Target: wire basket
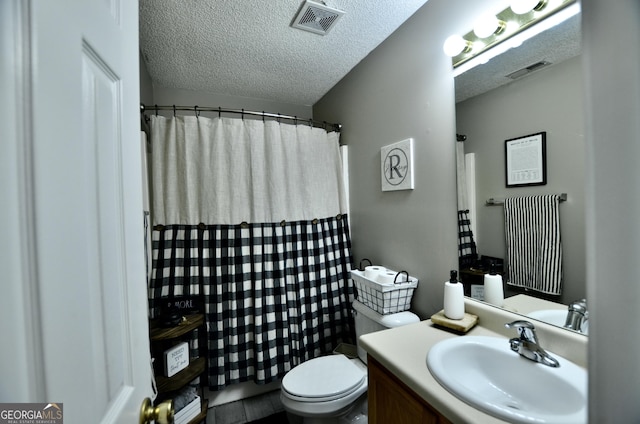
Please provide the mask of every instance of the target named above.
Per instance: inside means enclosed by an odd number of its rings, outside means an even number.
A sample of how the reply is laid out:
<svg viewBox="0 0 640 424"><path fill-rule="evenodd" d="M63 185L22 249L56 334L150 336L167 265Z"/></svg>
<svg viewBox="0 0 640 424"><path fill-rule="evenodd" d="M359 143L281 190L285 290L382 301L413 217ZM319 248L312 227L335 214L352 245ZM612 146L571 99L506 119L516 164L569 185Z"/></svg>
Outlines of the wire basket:
<svg viewBox="0 0 640 424"><path fill-rule="evenodd" d="M418 284L418 279L412 277L405 271L397 272L394 283L381 283L373 279L365 277L364 272L359 270L351 270L351 277L355 284L357 300L366 305L366 306L383 315L405 311L409 309L414 290ZM398 276L400 276L400 280L398 282ZM406 275L405 279L401 276Z"/></svg>

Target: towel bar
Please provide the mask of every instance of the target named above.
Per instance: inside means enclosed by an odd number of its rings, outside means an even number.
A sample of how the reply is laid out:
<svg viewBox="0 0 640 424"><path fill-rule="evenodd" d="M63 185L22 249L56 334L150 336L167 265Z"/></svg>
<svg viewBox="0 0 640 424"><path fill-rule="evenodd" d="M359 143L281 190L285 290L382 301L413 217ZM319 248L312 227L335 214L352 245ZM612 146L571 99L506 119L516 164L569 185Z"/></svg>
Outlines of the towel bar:
<svg viewBox="0 0 640 424"><path fill-rule="evenodd" d="M485 203L486 207L487 206L504 205L504 199L499 199L489 198ZM567 193L562 193L560 194L559 194L561 203L562 202L567 200Z"/></svg>

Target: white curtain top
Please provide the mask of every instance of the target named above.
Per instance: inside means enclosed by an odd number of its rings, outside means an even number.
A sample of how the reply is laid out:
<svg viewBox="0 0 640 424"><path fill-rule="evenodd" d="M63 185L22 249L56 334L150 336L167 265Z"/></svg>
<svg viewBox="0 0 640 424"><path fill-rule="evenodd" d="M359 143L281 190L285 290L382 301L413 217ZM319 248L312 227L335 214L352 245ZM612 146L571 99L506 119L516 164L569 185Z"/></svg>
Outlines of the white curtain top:
<svg viewBox="0 0 640 424"><path fill-rule="evenodd" d="M212 118L189 116L165 117L151 116L153 224L238 224L242 222L273 222L303 220L333 216L347 211L339 146L339 134L308 126L284 124L273 121L227 118Z"/></svg>

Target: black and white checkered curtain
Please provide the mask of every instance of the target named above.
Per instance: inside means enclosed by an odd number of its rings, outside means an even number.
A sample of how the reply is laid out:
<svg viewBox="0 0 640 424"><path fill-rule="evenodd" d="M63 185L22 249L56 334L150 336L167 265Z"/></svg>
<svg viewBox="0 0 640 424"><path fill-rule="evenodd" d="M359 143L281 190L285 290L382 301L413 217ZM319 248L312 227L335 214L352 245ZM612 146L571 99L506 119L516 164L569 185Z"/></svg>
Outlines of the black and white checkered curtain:
<svg viewBox="0 0 640 424"><path fill-rule="evenodd" d="M343 178L338 134L305 125L290 125L272 121L196 116L151 116L153 251L153 266L149 295L152 316L156 316L165 300L182 295L201 296L207 327L209 387L217 391L231 384L247 381L266 383L279 379L292 367L308 359L330 352L342 341L352 342L351 305L353 293L349 276L351 260L348 223L345 211L348 204Z"/></svg>
<svg viewBox="0 0 640 424"><path fill-rule="evenodd" d="M458 237L459 259L459 265L460 269L467 268L473 265L477 259L477 250L470 224L470 220L468 216L469 210L460 210L458 213Z"/></svg>
<svg viewBox="0 0 640 424"><path fill-rule="evenodd" d="M202 295L208 326L208 353L209 387L218 390L235 383L250 381L262 384L278 380L294 366L306 360L330 352L341 342L353 342L354 337L351 310L353 291L349 275L352 260L347 215L340 215L330 218L291 222L229 225L177 225L157 226L153 232L153 270L150 288L150 308L156 314L160 299L185 294Z"/></svg>

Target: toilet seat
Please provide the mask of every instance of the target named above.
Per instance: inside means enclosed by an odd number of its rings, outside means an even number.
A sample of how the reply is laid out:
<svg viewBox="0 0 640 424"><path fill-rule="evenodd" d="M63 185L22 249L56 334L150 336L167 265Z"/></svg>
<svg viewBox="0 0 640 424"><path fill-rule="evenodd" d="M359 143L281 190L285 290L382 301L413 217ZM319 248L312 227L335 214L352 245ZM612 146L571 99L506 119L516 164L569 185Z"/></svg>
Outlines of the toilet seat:
<svg viewBox="0 0 640 424"><path fill-rule="evenodd" d="M282 381L282 391L285 396L293 400L310 403L331 401L345 397L356 391L366 383L366 372L355 365L343 355L331 355L310 360L297 366L287 373Z"/></svg>

